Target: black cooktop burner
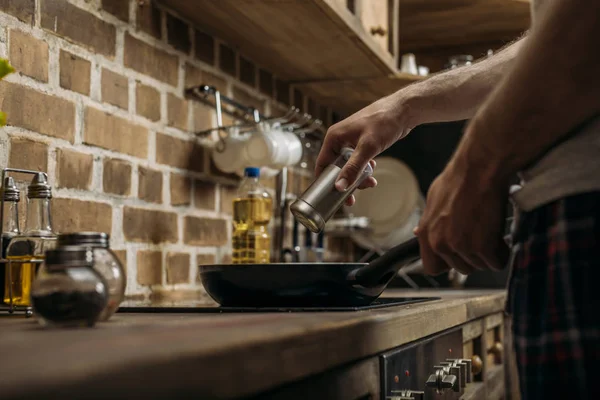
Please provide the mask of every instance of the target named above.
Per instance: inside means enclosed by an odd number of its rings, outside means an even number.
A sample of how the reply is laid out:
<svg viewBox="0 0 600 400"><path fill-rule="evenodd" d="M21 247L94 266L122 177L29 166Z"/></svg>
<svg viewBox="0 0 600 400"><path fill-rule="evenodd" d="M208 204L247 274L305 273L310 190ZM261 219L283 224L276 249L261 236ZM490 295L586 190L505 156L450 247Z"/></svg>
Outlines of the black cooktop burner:
<svg viewBox="0 0 600 400"><path fill-rule="evenodd" d="M377 309L395 306L405 305L441 299L438 297L400 297L398 298L380 298L369 305L365 306L337 307L234 307L208 306L194 305L194 302L189 302L185 304L179 303L167 303L159 305L141 301L142 302L128 301L124 302L117 312L124 313L238 313L285 312L332 312L357 311Z"/></svg>

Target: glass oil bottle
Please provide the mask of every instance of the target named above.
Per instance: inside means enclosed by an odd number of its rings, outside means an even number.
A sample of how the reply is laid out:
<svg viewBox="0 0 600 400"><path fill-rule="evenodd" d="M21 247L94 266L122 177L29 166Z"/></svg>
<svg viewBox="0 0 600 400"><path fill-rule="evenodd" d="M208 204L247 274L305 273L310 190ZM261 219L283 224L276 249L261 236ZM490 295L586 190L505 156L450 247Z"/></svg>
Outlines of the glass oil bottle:
<svg viewBox="0 0 600 400"><path fill-rule="evenodd" d="M270 253L271 243L268 226L273 214L273 203L271 197L259 181L260 173L260 168L245 168L245 177L240 186L236 197L233 201L233 225L234 223L232 258L233 264L264 263L270 263Z"/></svg>
<svg viewBox="0 0 600 400"><path fill-rule="evenodd" d="M50 204L52 196L52 192L45 173L36 173L27 189L27 211L25 228L22 234L13 238L7 249L7 257L8 262L5 277L5 285L4 302L16 306L31 307L31 287L39 266L44 259L46 250L56 248L56 236L52 229Z"/></svg>
<svg viewBox="0 0 600 400"><path fill-rule="evenodd" d="M2 236L2 242L1 257L4 261L6 258L6 250L12 239L20 234L19 223L18 205L20 201L20 191L17 187L13 178L11 177L6 177L2 189L2 194L4 202ZM0 263L0 303L5 300L6 264L3 262Z"/></svg>

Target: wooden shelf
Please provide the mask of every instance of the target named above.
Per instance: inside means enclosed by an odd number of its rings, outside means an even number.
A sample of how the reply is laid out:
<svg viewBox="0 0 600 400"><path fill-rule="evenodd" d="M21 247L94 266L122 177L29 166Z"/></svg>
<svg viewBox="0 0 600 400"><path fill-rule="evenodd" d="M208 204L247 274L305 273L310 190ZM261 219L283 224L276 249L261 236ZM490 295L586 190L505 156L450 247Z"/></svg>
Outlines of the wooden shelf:
<svg viewBox="0 0 600 400"><path fill-rule="evenodd" d="M241 54L250 56L259 65L275 73L279 78L290 81L307 80L364 78L383 76L395 72L395 57L380 46L365 29L359 20L339 0L288 0L284 1L250 0L161 0L162 4L178 12L205 30L236 48Z"/></svg>
<svg viewBox="0 0 600 400"><path fill-rule="evenodd" d="M425 49L437 49L481 43L504 42L513 40L530 27L530 4L528 0L434 0L430 1L414 0L400 0L399 23L399 44L401 53L421 51Z"/></svg>
<svg viewBox="0 0 600 400"><path fill-rule="evenodd" d="M400 73L376 78L343 80L311 82L295 85L300 88L309 91L317 100L322 102L336 105L336 109L349 115L373 102L398 90L412 83L425 79L425 77L410 74Z"/></svg>

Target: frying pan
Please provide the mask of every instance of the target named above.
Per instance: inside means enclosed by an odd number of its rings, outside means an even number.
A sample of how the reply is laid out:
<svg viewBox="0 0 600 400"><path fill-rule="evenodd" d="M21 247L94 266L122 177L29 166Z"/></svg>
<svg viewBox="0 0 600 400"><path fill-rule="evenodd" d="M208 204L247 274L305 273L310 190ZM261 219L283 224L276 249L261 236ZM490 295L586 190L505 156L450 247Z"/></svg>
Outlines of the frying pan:
<svg viewBox="0 0 600 400"><path fill-rule="evenodd" d="M368 305L379 297L400 268L420 258L418 239L415 237L392 248L370 263L285 263L210 265L199 267L200 278L207 293L219 304L226 307L262 307L359 306Z"/></svg>

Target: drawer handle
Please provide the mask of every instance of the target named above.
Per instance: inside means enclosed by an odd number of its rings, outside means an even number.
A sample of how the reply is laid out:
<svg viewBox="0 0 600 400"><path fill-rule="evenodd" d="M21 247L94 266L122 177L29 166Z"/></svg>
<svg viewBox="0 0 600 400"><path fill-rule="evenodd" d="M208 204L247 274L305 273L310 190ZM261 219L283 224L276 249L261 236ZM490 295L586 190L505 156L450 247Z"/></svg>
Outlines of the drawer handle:
<svg viewBox="0 0 600 400"><path fill-rule="evenodd" d="M472 374L476 375L480 374L483 368L483 362L481 358L477 355L473 355L471 358L472 362L472 368L471 366Z"/></svg>
<svg viewBox="0 0 600 400"><path fill-rule="evenodd" d="M371 27L371 34L374 35L384 36L387 35L387 30L381 26L377 26L375 27Z"/></svg>

